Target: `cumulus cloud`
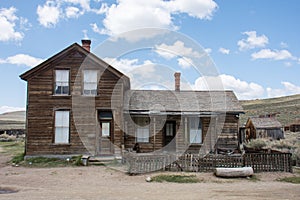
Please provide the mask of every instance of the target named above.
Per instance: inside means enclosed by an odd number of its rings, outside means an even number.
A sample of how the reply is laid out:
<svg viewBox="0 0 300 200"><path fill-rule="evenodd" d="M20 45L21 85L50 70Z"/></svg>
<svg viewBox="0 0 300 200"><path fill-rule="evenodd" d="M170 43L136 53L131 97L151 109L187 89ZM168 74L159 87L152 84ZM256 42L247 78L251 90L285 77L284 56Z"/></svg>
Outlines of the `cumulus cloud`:
<svg viewBox="0 0 300 200"><path fill-rule="evenodd" d="M13 7L9 7L11 8L1 8L0 11L0 41L19 41L23 39L24 35L23 33L16 30L16 23L19 19L19 17L17 17L15 13L16 13L17 9ZM26 19L22 17L23 21L26 21Z"/></svg>
<svg viewBox="0 0 300 200"><path fill-rule="evenodd" d="M188 68L193 65L193 58L200 58L203 53L202 54L199 52L192 49L194 48L187 47L184 42L177 40L179 41L177 41L170 45L163 43L159 45L156 45L154 51L159 55L166 59L170 59L178 57L177 59L178 65L185 69ZM208 49L204 50L207 54Z"/></svg>
<svg viewBox="0 0 300 200"><path fill-rule="evenodd" d="M256 52L251 55L252 59L256 60L257 59L267 59L278 60L293 59L293 57L291 53L289 51L285 50L275 50L267 49L263 49L258 52Z"/></svg>
<svg viewBox="0 0 300 200"><path fill-rule="evenodd" d="M219 50L220 53L228 55L230 52L230 50L222 47L220 47Z"/></svg>
<svg viewBox="0 0 300 200"><path fill-rule="evenodd" d="M238 41L237 45L239 46L239 50L244 50L251 49L259 47L265 47L265 45L269 42L267 37L264 35L257 36L257 35L256 31L246 31L248 32L243 32L242 34L247 36L248 37Z"/></svg>
<svg viewBox="0 0 300 200"><path fill-rule="evenodd" d="M188 57L200 57L200 53L196 51L189 47L186 47L183 41L181 41L177 40L177 41L172 44L173 45L168 45L164 43L163 43L159 45L155 45L155 47L154 51L164 58L169 59L173 58L177 56Z"/></svg>
<svg viewBox="0 0 300 200"><path fill-rule="evenodd" d="M90 5L90 0L48 0L42 5L38 5L37 10L38 20L41 25L45 27L50 28L55 27L56 24L62 19L74 18L78 18L79 17L87 12L92 12L98 14L102 14L106 12L107 10L107 4L102 2L100 8L91 8Z"/></svg>
<svg viewBox="0 0 300 200"><path fill-rule="evenodd" d="M25 108L19 107L4 106L0 106L0 114L1 114L9 112L20 111L25 111Z"/></svg>
<svg viewBox="0 0 300 200"><path fill-rule="evenodd" d="M54 1L48 1L42 6L38 5L37 9L38 19L39 23L43 26L48 28L53 27L58 23L61 15L61 10L58 4Z"/></svg>
<svg viewBox="0 0 300 200"><path fill-rule="evenodd" d="M264 89L261 85L251 82L249 83L245 81L243 81L232 76L224 74L222 74L218 76L208 76L200 77L195 81L194 88L196 90L233 90L239 99L253 99L260 98L262 97L264 93Z"/></svg>
<svg viewBox="0 0 300 200"><path fill-rule="evenodd" d="M5 59L0 59L0 64L10 64L19 65L23 65L31 67L33 67L39 64L44 60L42 59L33 57L29 55L23 54L16 54L18 55L11 56Z"/></svg>
<svg viewBox="0 0 300 200"><path fill-rule="evenodd" d="M210 54L212 51L212 49L210 48L205 48L204 51L208 54Z"/></svg>
<svg viewBox="0 0 300 200"><path fill-rule="evenodd" d="M115 36L120 34L126 32L138 29L147 28L162 28L166 29L177 30L178 28L174 23L173 16L181 13L185 13L192 17L202 19L211 19L214 12L217 8L217 4L211 0L203 0L199 1L189 0L175 0L171 1L157 0L148 1L132 0L119 0L118 2L109 6L106 5L102 10L106 10L105 13L105 17L103 21L103 30L99 31L100 30L95 29L97 33L106 34L111 36ZM143 35L137 35L138 39L143 38ZM149 35L152 36L153 34Z"/></svg>
<svg viewBox="0 0 300 200"><path fill-rule="evenodd" d="M289 95L300 94L300 86L295 85L289 82L281 82L283 88L277 89L269 88L268 86L267 91L267 95L269 98L276 97L285 96Z"/></svg>
<svg viewBox="0 0 300 200"><path fill-rule="evenodd" d="M69 8L68 6L65 10L66 16L68 18L77 18L82 14L79 9L79 8L71 6Z"/></svg>

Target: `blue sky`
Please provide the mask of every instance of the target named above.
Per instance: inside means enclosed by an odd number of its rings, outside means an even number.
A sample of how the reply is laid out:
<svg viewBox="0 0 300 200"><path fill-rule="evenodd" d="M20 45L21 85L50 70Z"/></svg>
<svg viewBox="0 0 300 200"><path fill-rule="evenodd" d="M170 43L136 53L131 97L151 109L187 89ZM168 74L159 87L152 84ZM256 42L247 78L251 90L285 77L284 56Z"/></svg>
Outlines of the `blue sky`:
<svg viewBox="0 0 300 200"><path fill-rule="evenodd" d="M300 94L300 43L299 38L300 2L296 0L230 0L226 1L216 0L174 0L170 1L154 0L149 1L131 0L108 1L102 0L39 0L31 1L9 0L0 0L0 7L0 90L2 94L0 101L0 112L24 109L26 102L26 83L20 79L19 75L75 42L80 44L82 38L88 38L92 40L92 51L132 78L133 88L172 89L173 85L172 75L174 71L181 71L183 79L182 88L187 89L207 89L208 82L215 82L216 78L222 81L222 88L234 90L239 99L251 99L275 97L296 94ZM214 62L208 65L216 70L213 75L198 69L200 64L210 59ZM144 28L156 28L148 30L146 35L143 31L131 31ZM128 51L122 54L115 49L122 48ZM165 74L159 78L146 75ZM205 59L198 59L205 52ZM143 48L149 44L152 48ZM139 51L132 50L139 47ZM113 45L112 49L106 48ZM108 39L112 37L118 39Z"/></svg>

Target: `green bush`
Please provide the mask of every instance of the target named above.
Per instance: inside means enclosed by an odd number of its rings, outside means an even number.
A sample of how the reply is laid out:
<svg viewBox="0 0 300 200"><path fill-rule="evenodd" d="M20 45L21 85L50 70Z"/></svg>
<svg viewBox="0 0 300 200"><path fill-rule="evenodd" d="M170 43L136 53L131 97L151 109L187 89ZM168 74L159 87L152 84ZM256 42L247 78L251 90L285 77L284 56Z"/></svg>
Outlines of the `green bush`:
<svg viewBox="0 0 300 200"><path fill-rule="evenodd" d="M249 141L246 145L247 147L257 149L257 150L261 149L268 146L267 145L267 144L265 140L261 139L256 139Z"/></svg>

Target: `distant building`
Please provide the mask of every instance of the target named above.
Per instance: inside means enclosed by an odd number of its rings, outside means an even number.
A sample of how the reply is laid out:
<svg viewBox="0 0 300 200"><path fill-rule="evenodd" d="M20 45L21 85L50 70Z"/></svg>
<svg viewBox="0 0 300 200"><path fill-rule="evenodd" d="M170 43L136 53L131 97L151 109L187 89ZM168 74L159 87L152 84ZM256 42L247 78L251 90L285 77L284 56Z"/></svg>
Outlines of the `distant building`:
<svg viewBox="0 0 300 200"><path fill-rule="evenodd" d="M246 123L244 132L245 134L245 139L246 141L252 139L262 138L266 138L283 139L284 135L283 128L280 122L273 116L269 116L265 117L266 116L262 116L258 117L250 117Z"/></svg>
<svg viewBox="0 0 300 200"><path fill-rule="evenodd" d="M288 127L288 131L289 130L292 132L300 132L300 119L297 119L286 127Z"/></svg>

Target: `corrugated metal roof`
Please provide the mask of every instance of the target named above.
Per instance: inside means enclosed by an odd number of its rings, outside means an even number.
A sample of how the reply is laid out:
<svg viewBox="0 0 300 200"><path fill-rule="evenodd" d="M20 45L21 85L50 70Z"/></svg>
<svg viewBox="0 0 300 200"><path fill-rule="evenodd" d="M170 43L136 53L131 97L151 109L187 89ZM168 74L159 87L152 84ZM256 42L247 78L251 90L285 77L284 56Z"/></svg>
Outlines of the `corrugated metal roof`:
<svg viewBox="0 0 300 200"><path fill-rule="evenodd" d="M176 112L234 112L239 113L243 112L243 109L235 95L232 91L181 91L159 90L130 90L126 92L124 106L125 110L130 110L134 111L138 110L143 111L156 111L165 112L169 111Z"/></svg>
<svg viewBox="0 0 300 200"><path fill-rule="evenodd" d="M251 117L250 119L255 127L256 128L281 128L282 126L281 124L276 118L272 117L266 117L262 118L258 117Z"/></svg>

